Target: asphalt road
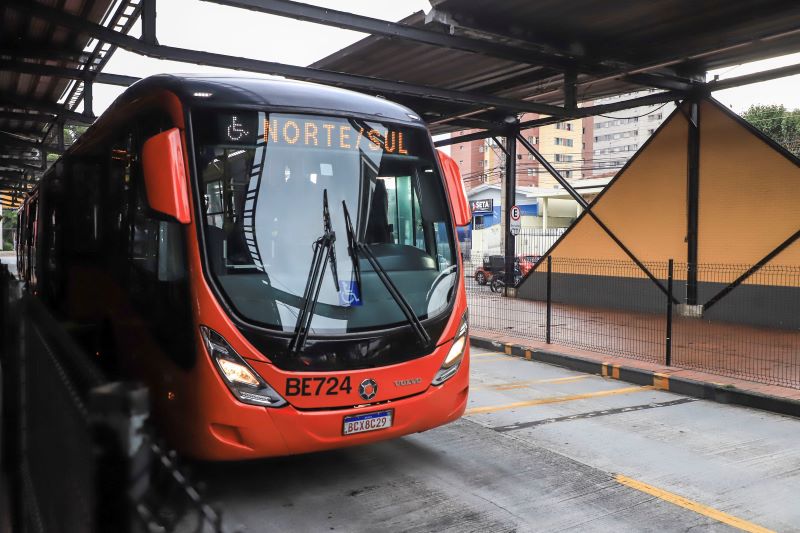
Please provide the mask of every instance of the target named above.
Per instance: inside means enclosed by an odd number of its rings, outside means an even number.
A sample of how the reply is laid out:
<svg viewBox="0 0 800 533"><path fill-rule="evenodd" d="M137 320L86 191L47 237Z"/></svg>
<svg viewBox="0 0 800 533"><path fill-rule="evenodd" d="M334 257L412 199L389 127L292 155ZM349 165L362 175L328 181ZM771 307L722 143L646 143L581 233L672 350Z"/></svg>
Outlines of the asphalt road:
<svg viewBox="0 0 800 533"><path fill-rule="evenodd" d="M225 525L245 531L662 531L800 531L800 420L744 408L721 405L474 349L469 413L456 423L424 433L373 445L302 456L240 463L194 465L195 475L206 486L209 502L223 510Z"/></svg>

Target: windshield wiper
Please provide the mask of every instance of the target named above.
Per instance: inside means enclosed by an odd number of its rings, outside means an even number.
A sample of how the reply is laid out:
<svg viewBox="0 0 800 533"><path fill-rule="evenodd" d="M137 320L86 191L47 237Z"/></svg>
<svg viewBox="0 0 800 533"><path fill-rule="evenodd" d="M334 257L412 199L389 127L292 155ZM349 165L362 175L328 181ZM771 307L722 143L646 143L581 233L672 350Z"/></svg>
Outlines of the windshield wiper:
<svg viewBox="0 0 800 533"><path fill-rule="evenodd" d="M356 294L358 295L359 299L362 298L362 287L360 267L357 255L357 241L345 200L342 201L346 234L348 243L348 254L351 258L353 273L357 290Z"/></svg>
<svg viewBox="0 0 800 533"><path fill-rule="evenodd" d="M431 342L430 337L408 302L399 291L382 266L368 244L359 241L353 229L345 200L342 201L348 242L348 252L352 261L358 287L359 294L362 299L360 269L358 265L358 253L360 252L368 261L377 275L399 307L412 327L423 346L429 346Z"/></svg>
<svg viewBox="0 0 800 533"><path fill-rule="evenodd" d="M336 235L332 228L328 204L327 189L323 191L323 222L324 234L314 242L314 252L303 296L303 306L298 315L294 334L289 344L289 354L296 355L303 350L310 328L325 272L328 263L331 262L331 269L337 292L339 288L339 283L336 265L335 248Z"/></svg>

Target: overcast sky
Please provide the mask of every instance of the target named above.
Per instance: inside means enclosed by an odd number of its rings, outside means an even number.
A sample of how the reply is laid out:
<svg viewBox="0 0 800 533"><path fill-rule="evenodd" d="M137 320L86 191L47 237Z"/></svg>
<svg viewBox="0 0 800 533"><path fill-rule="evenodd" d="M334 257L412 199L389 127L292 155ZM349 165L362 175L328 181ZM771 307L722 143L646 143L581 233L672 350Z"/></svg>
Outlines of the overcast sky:
<svg viewBox="0 0 800 533"><path fill-rule="evenodd" d="M305 66L363 38L364 34L209 3L198 0L163 0L158 2L157 31L159 42L163 44L296 65ZM715 97L736 111L741 112L754 103L771 104L782 104L791 109L800 108L800 75L714 93ZM428 11L430 7L428 0L305 0L309 3L387 20L396 21L416 11ZM123 50L117 50L104 71L141 77L158 73L227 72L223 69L165 61L139 56ZM716 74L723 78L737 76L757 71L800 62L800 53L794 55L731 67L710 73L709 80ZM124 89L120 87L97 84L94 93L94 112L99 115ZM137 24L130 34L138 36L141 30Z"/></svg>

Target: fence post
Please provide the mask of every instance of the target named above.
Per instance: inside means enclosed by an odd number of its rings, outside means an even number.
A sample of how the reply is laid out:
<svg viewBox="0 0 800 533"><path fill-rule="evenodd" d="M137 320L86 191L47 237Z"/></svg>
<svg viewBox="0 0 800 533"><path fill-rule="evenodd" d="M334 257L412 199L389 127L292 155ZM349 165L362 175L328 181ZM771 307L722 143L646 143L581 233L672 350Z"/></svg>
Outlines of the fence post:
<svg viewBox="0 0 800 533"><path fill-rule="evenodd" d="M672 302L673 298L673 277L674 263L673 259L669 259L668 263L667 308L666 345L665 343L666 355L666 366L671 366L672 325L673 311L673 306Z"/></svg>
<svg viewBox="0 0 800 533"><path fill-rule="evenodd" d="M142 498L149 487L150 459L150 441L145 428L149 411L148 391L145 387L128 383L113 382L93 388L90 392L88 405L94 440L97 447L97 467L95 475L96 505L95 517L97 532L103 533L107 532L124 533L132 531L137 520L136 503Z"/></svg>
<svg viewBox="0 0 800 533"><path fill-rule="evenodd" d="M551 341L551 323L552 309L551 286L552 262L552 258L549 254L547 257L547 267L546 290L546 296L547 300L546 307L546 342L548 345Z"/></svg>

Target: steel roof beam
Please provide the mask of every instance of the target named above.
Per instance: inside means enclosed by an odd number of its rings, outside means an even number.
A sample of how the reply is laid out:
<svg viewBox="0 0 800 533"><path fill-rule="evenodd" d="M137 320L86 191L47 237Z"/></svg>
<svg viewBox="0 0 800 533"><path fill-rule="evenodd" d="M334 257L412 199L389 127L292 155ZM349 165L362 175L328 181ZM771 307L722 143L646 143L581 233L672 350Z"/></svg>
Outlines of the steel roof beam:
<svg viewBox="0 0 800 533"><path fill-rule="evenodd" d="M45 132L40 128L19 128L21 127L12 128L0 127L0 135L5 134L17 139L32 142L40 142L45 135Z"/></svg>
<svg viewBox="0 0 800 533"><path fill-rule="evenodd" d="M55 118L51 115L37 114L13 111L4 111L0 110L0 119L16 120L23 121L30 121L42 123L50 122Z"/></svg>
<svg viewBox="0 0 800 533"><path fill-rule="evenodd" d="M2 136L0 139L0 149L5 148L30 148L51 153L61 154L65 152L54 145L45 145L41 143L19 139L15 139L10 136Z"/></svg>
<svg viewBox="0 0 800 533"><path fill-rule="evenodd" d="M12 0L6 4L13 9L40 18L130 51L156 58L284 76L290 78L344 86L374 93L386 92L461 103L471 105L490 106L514 112L530 112L562 116L567 112L561 107L482 94L387 80L308 67L304 67L198 51L168 46L148 44L141 40L106 28L60 10L37 3Z"/></svg>
<svg viewBox="0 0 800 533"><path fill-rule="evenodd" d="M593 116L648 105L655 105L682 99L687 95L679 92L670 91L668 92L656 93L632 99L576 109L569 117L546 117L520 123L519 128L523 130L552 124L566 120ZM435 142L435 146L439 147L477 140L484 139L503 132L503 127L493 130L487 130L443 140Z"/></svg>
<svg viewBox="0 0 800 533"><path fill-rule="evenodd" d="M38 112L56 115L70 121L80 122L89 124L93 122L96 117L88 116L83 114L68 110L61 105L55 103L23 97L7 92L0 92L0 106L33 110Z"/></svg>
<svg viewBox="0 0 800 533"><path fill-rule="evenodd" d="M558 71L600 75L604 76L618 72L623 80L640 85L669 90L690 90L695 83L664 73L657 74L643 73L628 75L623 74L629 67L612 67L591 62L586 58L555 49L548 45L548 51L540 50L538 45L530 43L528 47L508 45L487 40L453 35L340 11L287 0L202 0L208 2L280 16L365 33L414 41L439 47L459 50L516 62L557 69Z"/></svg>
<svg viewBox="0 0 800 533"><path fill-rule="evenodd" d="M722 80L714 80L707 83L708 90L711 91L723 90L753 83L757 83L794 75L800 74L800 63L759 72L734 77Z"/></svg>
<svg viewBox="0 0 800 533"><path fill-rule="evenodd" d="M369 17L288 0L203 0L207 2L260 12L359 32L419 42L442 48L452 49L495 57L501 59L564 70L577 67L580 63L579 59L568 54L546 53L540 50L508 45L481 39L458 36L431 30L419 28L405 24L386 21Z"/></svg>
<svg viewBox="0 0 800 533"><path fill-rule="evenodd" d="M0 171L0 179L25 182L29 182L33 183L35 180L25 178L26 174L23 172Z"/></svg>
<svg viewBox="0 0 800 533"><path fill-rule="evenodd" d="M73 68L61 67L9 60L0 60L0 70L5 70L14 72L56 77L94 82L105 84L123 86L128 86L141 79L137 77L106 73L89 71Z"/></svg>
<svg viewBox="0 0 800 533"><path fill-rule="evenodd" d="M35 185L37 180L31 180L11 175L7 175L0 173L0 183L4 184L8 184L12 183L15 185L19 184L28 185Z"/></svg>
<svg viewBox="0 0 800 533"><path fill-rule="evenodd" d="M6 158L0 157L0 170L6 169L7 170L28 170L41 171L45 169L42 163L35 165L36 161L28 159L14 158Z"/></svg>
<svg viewBox="0 0 800 533"><path fill-rule="evenodd" d="M674 76L672 77L658 74L640 73L626 75L620 79L633 83L647 86L659 89L684 92L691 91L702 85L702 83L687 79Z"/></svg>
<svg viewBox="0 0 800 533"><path fill-rule="evenodd" d="M48 46L40 46L26 43L24 46L15 47L11 46L0 46L0 56L6 56L15 59L21 58L36 59L69 61L77 63L84 63L88 58L88 54L80 50L72 50Z"/></svg>

